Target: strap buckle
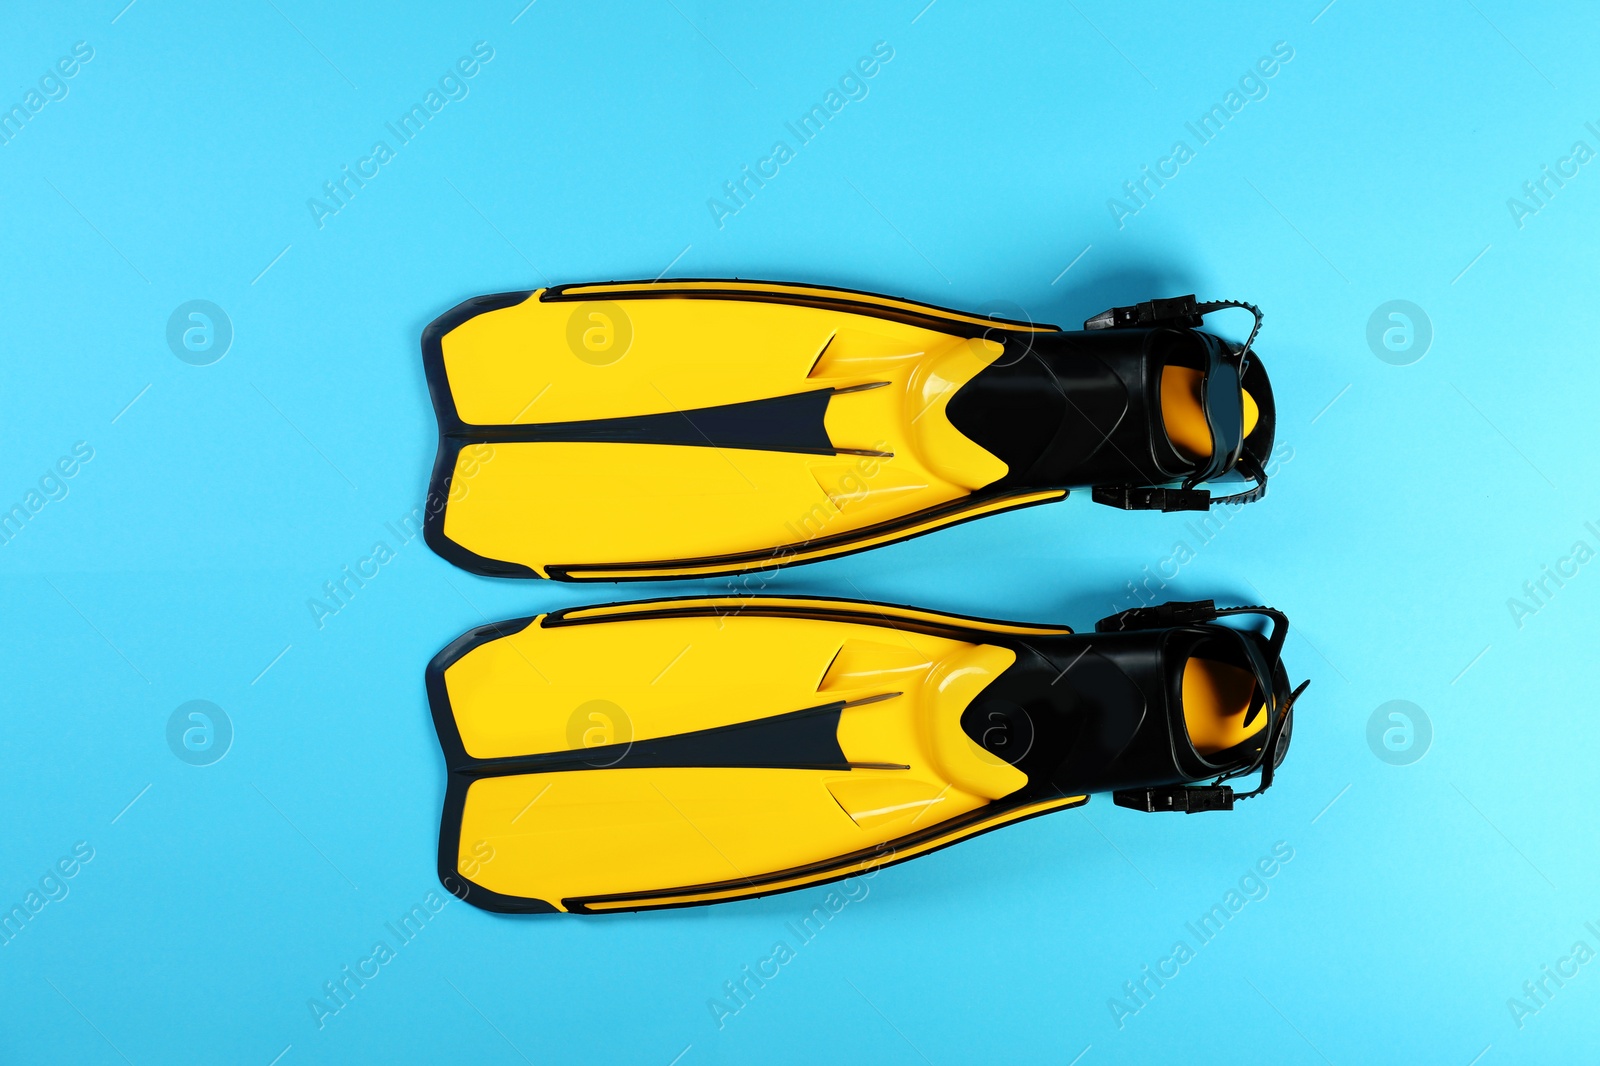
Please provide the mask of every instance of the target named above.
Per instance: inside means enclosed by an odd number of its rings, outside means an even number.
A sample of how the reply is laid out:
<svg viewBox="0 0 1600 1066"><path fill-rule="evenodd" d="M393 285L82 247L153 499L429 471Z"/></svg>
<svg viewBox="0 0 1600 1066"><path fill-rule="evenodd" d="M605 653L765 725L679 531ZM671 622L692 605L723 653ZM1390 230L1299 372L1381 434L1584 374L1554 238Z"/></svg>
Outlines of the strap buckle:
<svg viewBox="0 0 1600 1066"><path fill-rule="evenodd" d="M1197 302L1195 295L1191 294L1182 297L1152 300L1126 307L1115 307L1094 316L1084 322L1084 330L1142 327L1162 325L1201 326L1204 316L1227 307L1248 310L1254 316L1254 325L1248 338L1239 353L1241 365L1248 363L1251 347L1262 325L1263 316L1259 308L1246 302L1231 300Z"/></svg>
<svg viewBox="0 0 1600 1066"><path fill-rule="evenodd" d="M1127 510L1158 510L1164 513L1180 511L1207 511L1213 500L1208 490L1187 488L1157 488L1128 485L1115 486L1093 486L1090 499L1095 503Z"/></svg>
<svg viewBox="0 0 1600 1066"><path fill-rule="evenodd" d="M1195 295L1191 294L1182 297L1150 300L1131 306L1115 307L1094 316L1084 322L1084 330L1140 327L1160 325L1176 325L1196 327L1202 324L1203 313L1198 306Z"/></svg>
<svg viewBox="0 0 1600 1066"><path fill-rule="evenodd" d="M1099 620L1095 625L1095 632L1119 632L1132 630L1157 629L1215 621L1219 614L1212 599L1196 601L1175 601L1153 606L1131 608Z"/></svg>
<svg viewBox="0 0 1600 1066"><path fill-rule="evenodd" d="M1116 805L1148 813L1177 812L1191 814L1212 811L1230 811L1234 809L1235 793L1230 786L1175 786L1113 791L1113 799Z"/></svg>

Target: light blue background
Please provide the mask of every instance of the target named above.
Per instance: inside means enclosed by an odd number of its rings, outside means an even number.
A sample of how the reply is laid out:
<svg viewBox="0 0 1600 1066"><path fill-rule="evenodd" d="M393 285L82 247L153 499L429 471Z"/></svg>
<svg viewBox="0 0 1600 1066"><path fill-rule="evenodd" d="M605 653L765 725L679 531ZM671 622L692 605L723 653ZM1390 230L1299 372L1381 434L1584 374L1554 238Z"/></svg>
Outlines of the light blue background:
<svg viewBox="0 0 1600 1066"><path fill-rule="evenodd" d="M1450 0L1404 10L1363 0L1138 12L1098 0L1056 5L939 0L770 9L734 3L351 5L99 1L8 10L0 37L0 103L9 108L79 39L95 56L1 151L0 503L9 508L78 440L95 456L0 554L4 603L0 904L11 907L79 840L96 855L0 954L0 1058L20 1062L547 1062L1125 1062L1548 1062L1600 1044L1600 961L1591 962L1519 1030L1506 1002L1600 923L1594 658L1600 564L1589 564L1519 628L1506 604L1600 520L1595 428L1599 164L1591 163L1519 228L1506 203L1600 119L1591 6ZM1265 503L1245 509L1170 582L1167 596L1276 604L1292 615L1291 671L1314 678L1279 786L1229 816L1148 818L1099 801L887 870L719 1031L707 1006L828 890L701 909L600 919L505 919L453 902L320 1031L306 1003L431 891L443 771L421 684L426 659L468 626L571 604L721 589L719 582L585 587L472 578L386 528L422 500L436 434L416 344L426 322L468 296L557 282L652 277L662 273L825 282L1071 325L1109 305L1188 292L1260 303L1287 458ZM1188 539L1190 517L1111 512L1080 497L778 576L770 590L845 595L1084 626L1130 601L1124 586ZM480 39L495 57L340 213L318 229L306 205ZM706 205L881 40L895 55L822 133L720 229ZM1295 858L1121 1030L1107 1005L1280 840ZM1106 205L1281 40L1294 59L1122 229ZM166 719L191 698L224 707L237 735L223 761L197 769L168 750ZM225 307L236 339L215 366L181 363L164 341L168 315L191 298ZM1390 366L1367 346L1368 316L1392 298L1424 307L1436 336L1420 363ZM1367 719L1394 698L1422 706L1436 735L1420 762L1392 767L1368 748ZM320 630L306 602L381 540L397 556Z"/></svg>

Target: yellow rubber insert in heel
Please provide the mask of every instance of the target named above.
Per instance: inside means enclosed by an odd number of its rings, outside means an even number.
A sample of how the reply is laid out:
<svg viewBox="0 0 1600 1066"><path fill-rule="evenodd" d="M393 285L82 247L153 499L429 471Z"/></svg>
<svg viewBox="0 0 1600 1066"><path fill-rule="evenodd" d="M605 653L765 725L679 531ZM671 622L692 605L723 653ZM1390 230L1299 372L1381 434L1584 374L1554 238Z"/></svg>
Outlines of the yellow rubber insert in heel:
<svg viewBox="0 0 1600 1066"><path fill-rule="evenodd" d="M1208 755L1234 747L1260 732L1267 722L1267 714L1258 714L1248 727L1243 724L1256 689L1250 671L1218 661L1195 657L1185 663L1182 679L1182 700L1185 724L1191 744L1200 755Z"/></svg>

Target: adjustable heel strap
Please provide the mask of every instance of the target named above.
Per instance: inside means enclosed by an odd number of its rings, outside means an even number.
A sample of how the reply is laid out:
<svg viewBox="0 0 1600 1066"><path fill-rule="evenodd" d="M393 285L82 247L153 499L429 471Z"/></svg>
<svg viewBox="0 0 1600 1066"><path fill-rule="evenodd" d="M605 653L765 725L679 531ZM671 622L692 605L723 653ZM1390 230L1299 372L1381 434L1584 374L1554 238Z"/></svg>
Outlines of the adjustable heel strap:
<svg viewBox="0 0 1600 1066"><path fill-rule="evenodd" d="M1192 814L1213 811L1232 811L1237 801L1258 797L1273 785L1277 761L1277 749L1281 739L1291 726L1295 703L1311 683L1307 680L1293 690L1268 730L1261 751L1254 765L1227 775L1233 777L1260 771L1258 786L1251 791L1238 793L1230 786L1220 784L1221 778L1209 785L1191 786L1178 785L1113 791L1113 800L1119 806L1148 813L1177 812Z"/></svg>
<svg viewBox="0 0 1600 1066"><path fill-rule="evenodd" d="M1238 493L1213 498L1211 502L1227 505L1241 505L1258 501L1266 495L1268 478L1259 460L1250 452L1242 451L1236 464L1236 469L1256 482L1251 488Z"/></svg>
<svg viewBox="0 0 1600 1066"><path fill-rule="evenodd" d="M1247 302L1228 300L1202 302L1197 305L1198 315L1203 316L1222 309L1235 308L1249 311L1253 315L1254 324L1248 337L1240 352L1241 368L1248 363L1252 345L1257 336L1262 325L1264 316L1258 307Z"/></svg>
<svg viewBox="0 0 1600 1066"><path fill-rule="evenodd" d="M1132 630L1155 629L1209 623L1228 615L1256 615L1267 619L1272 624L1268 635L1267 658L1275 663L1281 656L1288 630L1287 616L1277 609L1256 605L1217 608L1213 600L1173 601L1157 605L1131 608L1098 620L1095 626L1095 632L1123 632ZM1266 671L1266 663L1254 664L1258 682L1266 692L1271 686L1270 676Z"/></svg>
<svg viewBox="0 0 1600 1066"><path fill-rule="evenodd" d="M1272 727L1263 747L1259 766L1260 774L1257 787L1253 790L1238 794L1237 799L1243 800L1259 796L1271 787L1279 759L1277 749L1282 739L1292 728L1293 714L1296 703L1310 685L1308 678L1291 692Z"/></svg>
<svg viewBox="0 0 1600 1066"><path fill-rule="evenodd" d="M1288 630L1288 620L1285 614L1279 610L1261 605L1246 605L1228 608L1216 609L1215 616L1220 617L1231 615L1250 614L1266 618L1271 624L1268 640L1267 656L1270 661L1275 662L1280 659ZM1262 685L1264 690L1270 689L1270 680L1258 670L1258 680Z"/></svg>
<svg viewBox="0 0 1600 1066"><path fill-rule="evenodd" d="M1237 308L1249 311L1254 317L1254 326L1241 351L1241 359L1247 363L1253 342L1260 330L1264 316L1257 306L1246 302L1230 300L1198 302L1192 293L1181 297L1146 301L1132 306L1113 307L1084 321L1084 330L1144 327L1163 325L1198 327L1206 315L1219 310Z"/></svg>

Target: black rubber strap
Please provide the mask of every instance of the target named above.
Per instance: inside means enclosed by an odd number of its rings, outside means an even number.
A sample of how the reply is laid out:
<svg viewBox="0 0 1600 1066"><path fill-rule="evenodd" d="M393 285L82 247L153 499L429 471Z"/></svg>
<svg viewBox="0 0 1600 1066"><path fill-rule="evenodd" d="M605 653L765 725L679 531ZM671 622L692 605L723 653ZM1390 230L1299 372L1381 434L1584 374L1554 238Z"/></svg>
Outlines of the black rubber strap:
<svg viewBox="0 0 1600 1066"><path fill-rule="evenodd" d="M1208 623L1227 616L1251 614L1266 618L1273 625L1268 637L1267 654L1275 661L1280 657L1288 631L1288 618L1278 609L1257 605L1217 608L1213 600L1174 601L1152 606L1131 608L1096 621L1095 632L1117 632L1165 628ZM1270 688L1270 676L1262 679L1264 687Z"/></svg>
<svg viewBox="0 0 1600 1066"><path fill-rule="evenodd" d="M1268 478L1259 460L1250 452L1241 452L1235 468L1255 482L1251 488L1238 493L1212 498L1211 503L1230 505L1241 505L1261 500L1266 494Z"/></svg>
<svg viewBox="0 0 1600 1066"><path fill-rule="evenodd" d="M1277 763L1276 750L1284 733L1291 727L1294 704L1311 683L1308 679L1295 689L1285 701L1283 709L1269 725L1261 752L1254 765L1221 778L1209 785L1181 785L1113 791L1113 800L1118 806L1150 813L1172 812L1189 814L1234 809L1236 802L1259 796L1271 787ZM1257 788L1238 794L1232 787L1219 783L1228 778L1249 774L1259 768L1261 776Z"/></svg>
<svg viewBox="0 0 1600 1066"><path fill-rule="evenodd" d="M1126 510L1153 510L1168 513L1183 511L1204 511L1215 505L1242 505L1258 501L1266 496L1267 476L1254 456L1246 452L1241 454L1237 468L1256 483L1245 491L1224 496L1213 496L1209 490L1189 488L1157 488L1126 485L1092 487L1091 498L1094 503Z"/></svg>
<svg viewBox="0 0 1600 1066"><path fill-rule="evenodd" d="M1215 609L1215 616L1220 617L1245 614L1253 614L1267 619L1273 624L1269 635L1267 652L1272 661L1277 661L1281 656L1288 632L1288 621L1286 615L1276 609L1258 605L1249 605ZM1266 688L1270 689L1270 676L1264 682Z"/></svg>
<svg viewBox="0 0 1600 1066"><path fill-rule="evenodd" d="M1254 340L1260 331L1264 316L1258 307L1246 302L1230 300L1198 302L1194 294L1181 297L1151 300L1127 307L1115 307L1094 316L1084 322L1084 330L1149 327L1164 325L1198 327L1205 316L1218 310L1237 308L1251 312L1255 320L1253 328L1241 350L1242 359L1247 364Z"/></svg>
<svg viewBox="0 0 1600 1066"><path fill-rule="evenodd" d="M1204 511L1215 505L1242 505L1258 501L1266 496L1268 477L1258 458L1248 451L1241 451L1235 469L1255 483L1244 491L1223 496L1213 496L1209 490L1186 487L1162 488L1126 485L1096 486L1091 489L1091 498L1094 503L1126 510L1156 510L1166 513L1178 511Z"/></svg>
<svg viewBox="0 0 1600 1066"><path fill-rule="evenodd" d="M1206 356L1200 387L1202 408L1212 446L1209 457L1182 481L1182 487L1187 489L1220 477L1235 468L1242 453L1245 436L1242 385L1245 367L1241 351L1236 351L1224 341L1209 334L1202 334Z"/></svg>
<svg viewBox="0 0 1600 1066"><path fill-rule="evenodd" d="M1295 703L1309 686L1311 680L1307 679L1291 692L1274 722L1269 723L1268 736L1262 748L1262 756L1258 759L1260 777L1257 788L1249 792L1237 794L1236 799L1242 800L1256 797L1268 790L1272 785L1277 764L1276 750L1283 736L1292 726L1292 717ZM1252 767L1228 777L1246 775L1256 767Z"/></svg>
<svg viewBox="0 0 1600 1066"><path fill-rule="evenodd" d="M1198 314L1202 317L1215 311L1230 308L1237 308L1249 311L1254 316L1254 325L1241 350L1242 367L1248 365L1253 343L1261 328L1264 316L1258 307L1247 302L1228 300L1202 302L1196 305Z"/></svg>

